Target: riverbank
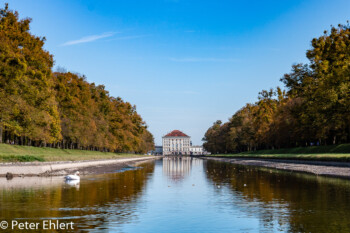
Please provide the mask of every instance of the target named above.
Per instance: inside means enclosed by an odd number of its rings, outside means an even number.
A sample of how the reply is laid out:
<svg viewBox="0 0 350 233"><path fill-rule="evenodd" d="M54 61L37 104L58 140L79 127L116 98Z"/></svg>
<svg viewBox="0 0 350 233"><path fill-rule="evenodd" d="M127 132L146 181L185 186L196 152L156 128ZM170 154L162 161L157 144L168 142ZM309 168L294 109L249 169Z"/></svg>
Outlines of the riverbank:
<svg viewBox="0 0 350 233"><path fill-rule="evenodd" d="M304 147L290 148L270 150L261 150L253 151L231 154L220 154L208 155L211 157L219 157L242 158L253 158L274 159L299 160L322 161L350 162L350 144L339 144L341 145L319 146Z"/></svg>
<svg viewBox="0 0 350 233"><path fill-rule="evenodd" d="M0 163L13 162L43 162L66 161L71 161L92 160L113 159L129 157L139 157L141 156L136 154L118 153L105 152L82 150L60 149L43 147L21 146L17 145L1 144L0 142Z"/></svg>
<svg viewBox="0 0 350 233"><path fill-rule="evenodd" d="M43 148L37 147L0 144L0 176L5 176L9 173L13 176L44 176L65 175L78 169L83 174L96 174L114 172L126 166L134 166L136 163L155 159L155 156L140 155L136 154L118 153L105 152L81 150L59 149L53 148Z"/></svg>
<svg viewBox="0 0 350 233"><path fill-rule="evenodd" d="M344 162L322 161L315 161L289 160L284 159L282 160L277 159L255 158L251 158L215 157L208 157L201 157L207 160L212 160L231 163L241 165L261 167L272 168L274 169L291 171L308 173L317 175L326 176L338 177L345 178L350 178L350 162Z"/></svg>
<svg viewBox="0 0 350 233"><path fill-rule="evenodd" d="M6 177L10 178L13 176L62 176L73 172L79 170L82 175L91 174L98 174L116 172L126 166L135 166L139 163L153 160L158 158L151 156L141 156L133 158L123 158L103 160L78 161L56 162L43 162L11 163L6 163L0 164L0 177Z"/></svg>

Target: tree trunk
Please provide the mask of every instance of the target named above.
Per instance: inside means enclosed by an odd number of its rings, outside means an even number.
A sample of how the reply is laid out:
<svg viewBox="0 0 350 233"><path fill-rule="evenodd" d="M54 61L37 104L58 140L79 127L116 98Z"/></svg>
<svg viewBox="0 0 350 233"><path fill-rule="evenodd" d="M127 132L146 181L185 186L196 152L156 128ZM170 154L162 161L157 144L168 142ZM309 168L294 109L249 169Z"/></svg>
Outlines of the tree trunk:
<svg viewBox="0 0 350 233"><path fill-rule="evenodd" d="M0 143L4 142L3 141L3 129L1 123L0 125Z"/></svg>

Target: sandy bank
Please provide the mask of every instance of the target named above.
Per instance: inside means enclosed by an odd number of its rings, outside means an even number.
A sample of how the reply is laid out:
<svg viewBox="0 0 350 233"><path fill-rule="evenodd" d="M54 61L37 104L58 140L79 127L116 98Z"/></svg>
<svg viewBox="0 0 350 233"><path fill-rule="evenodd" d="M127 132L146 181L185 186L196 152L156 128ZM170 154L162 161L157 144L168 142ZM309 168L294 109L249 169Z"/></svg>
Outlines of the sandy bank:
<svg viewBox="0 0 350 233"><path fill-rule="evenodd" d="M273 168L281 170L293 171L310 173L317 175L339 177L346 178L350 178L350 163L346 162L337 162L315 161L286 160L268 159L258 159L236 158L223 158L207 157L203 157L203 159L220 161L232 163L242 165L254 166L263 167Z"/></svg>
<svg viewBox="0 0 350 233"><path fill-rule="evenodd" d="M30 163L10 163L0 164L0 176L5 176L8 172L16 176L28 176L49 175L47 176L56 175L62 175L66 174L71 171L78 170L82 170L83 174L100 173L105 173L105 171L114 170L119 168L123 165L128 165L128 163L134 164L137 162L152 160L156 159L156 157L144 156L146 157L128 158L122 158L106 160L79 161L69 162L52 162Z"/></svg>

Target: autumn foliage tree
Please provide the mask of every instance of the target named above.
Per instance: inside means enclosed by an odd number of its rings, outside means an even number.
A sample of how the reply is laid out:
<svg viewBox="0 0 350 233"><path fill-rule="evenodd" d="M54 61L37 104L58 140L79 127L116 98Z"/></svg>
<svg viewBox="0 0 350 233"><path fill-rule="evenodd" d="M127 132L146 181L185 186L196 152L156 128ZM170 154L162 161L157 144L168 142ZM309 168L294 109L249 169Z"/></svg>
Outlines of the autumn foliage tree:
<svg viewBox="0 0 350 233"><path fill-rule="evenodd" d="M153 137L142 118L136 111L136 107L118 97L114 98L110 95L103 85L97 85L87 82L85 77L68 72L52 72L54 61L51 54L43 49L45 38L37 37L30 33L30 19L20 20L17 12L10 11L7 4L0 11L0 141L14 144L38 146L46 146L63 148L123 152L133 152L144 153L154 147Z"/></svg>
<svg viewBox="0 0 350 233"><path fill-rule="evenodd" d="M54 94L52 87L54 82L52 76L51 69L53 65L53 56L43 49L45 38L36 37L29 33L29 29L30 19L19 20L17 12L11 12L6 4L5 8L0 10L0 96L1 110L0 121L2 130L5 135L6 139L23 142L29 140L33 140L39 142L51 143L61 139L60 120Z"/></svg>
<svg viewBox="0 0 350 233"><path fill-rule="evenodd" d="M53 74L55 81L54 87L59 108L63 139L62 143L65 148L72 148L87 149L96 148L106 150L122 152L124 151L145 152L153 148L153 138L148 130L139 114L136 112L136 108L129 103L124 101L120 98L115 98L110 95L103 85L96 86L94 83L88 83L85 77L68 72L57 72Z"/></svg>
<svg viewBox="0 0 350 233"><path fill-rule="evenodd" d="M284 75L281 80L285 86L285 90L278 88L260 92L258 100L255 104L248 104L233 115L228 122L223 124L219 121L209 128L204 137L204 147L213 153L225 153L255 150L315 145L326 145L350 142L350 29L349 25L338 25L338 27L332 27L330 32L325 31L323 35L311 41L312 48L305 53L310 62L306 64L294 64L290 73Z"/></svg>

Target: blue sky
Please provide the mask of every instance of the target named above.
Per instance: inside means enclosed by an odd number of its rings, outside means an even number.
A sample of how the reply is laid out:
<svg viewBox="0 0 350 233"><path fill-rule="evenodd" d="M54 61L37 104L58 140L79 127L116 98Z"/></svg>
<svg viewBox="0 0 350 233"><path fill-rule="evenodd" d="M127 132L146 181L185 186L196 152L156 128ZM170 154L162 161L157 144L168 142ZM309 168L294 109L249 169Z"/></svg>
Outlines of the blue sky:
<svg viewBox="0 0 350 233"><path fill-rule="evenodd" d="M201 140L206 130L218 119L226 121L247 102L255 102L259 91L282 85L279 81L283 74L289 72L292 64L298 62L306 62L305 51L310 48L310 42L313 37L319 36L332 25L343 23L350 19L350 1L345 0L265 1L228 1L162 0L154 1L60 0L56 1L38 0L0 0L2 7L7 1L11 9L17 10L21 18L28 17L32 18L31 30L33 34L47 37L45 48L54 55L55 65L87 76L88 81L105 85L112 96L119 96L137 106L137 110L146 122L154 136L157 144L161 144L161 136L174 129L179 129L191 136L194 144L202 144Z"/></svg>

